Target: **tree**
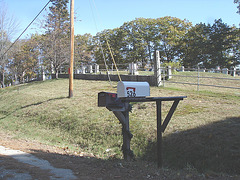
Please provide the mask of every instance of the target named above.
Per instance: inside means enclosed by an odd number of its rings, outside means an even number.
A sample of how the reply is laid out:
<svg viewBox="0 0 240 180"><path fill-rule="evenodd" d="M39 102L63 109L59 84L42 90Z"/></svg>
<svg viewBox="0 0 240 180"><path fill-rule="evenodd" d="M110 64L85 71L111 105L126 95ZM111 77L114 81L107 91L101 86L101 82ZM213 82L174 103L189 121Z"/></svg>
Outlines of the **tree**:
<svg viewBox="0 0 240 180"><path fill-rule="evenodd" d="M183 61L183 65L187 67L193 67L201 64L206 67L210 59L209 58L209 50L210 46L209 37L211 27L208 23L208 25L201 23L200 23L191 28L185 35L182 40L182 45L179 49L181 52L181 57Z"/></svg>
<svg viewBox="0 0 240 180"><path fill-rule="evenodd" d="M44 25L45 33L42 37L42 46L41 48L43 52L45 66L51 71L54 70L56 75L56 78L58 78L58 74L63 65L67 63L69 60L68 55L69 57L70 49L70 43L69 39L70 35L70 30L69 26L70 22L69 13L67 9L68 0L52 0L52 5L49 9L49 13L47 17Z"/></svg>
<svg viewBox="0 0 240 180"><path fill-rule="evenodd" d="M161 59L166 61L169 62L173 61L181 59L180 58L181 52L177 49L181 49L182 44L182 39L184 36L192 26L190 22L186 20L182 20L178 18L166 16L166 17L161 18L157 19L157 26L159 30L158 36L157 39L158 44L155 48L160 50Z"/></svg>
<svg viewBox="0 0 240 180"><path fill-rule="evenodd" d="M144 37L147 33L146 26L151 19L138 18L130 22L126 23L121 27L126 33L126 37L124 37L125 41L125 45L124 50L125 56L129 61L130 62L142 62L142 64L146 64L152 58L149 58L147 50L147 43Z"/></svg>
<svg viewBox="0 0 240 180"><path fill-rule="evenodd" d="M237 9L238 7L238 9L237 13L240 14L240 0L234 0L234 3L238 4Z"/></svg>
<svg viewBox="0 0 240 180"><path fill-rule="evenodd" d="M221 19L217 19L212 26L210 24L206 25L201 23L196 25L190 30L188 32L183 39L184 45L184 49L182 50L183 54L182 53L183 62L184 66L188 66L191 67L196 66L201 64L206 68L214 68L217 66L225 67L229 67L237 63L237 59L239 50L238 51L239 37L239 30L236 28L228 26L225 22L224 24Z"/></svg>
<svg viewBox="0 0 240 180"><path fill-rule="evenodd" d="M233 46L234 41L235 37L231 28L225 23L223 23L221 19L215 20L215 23L212 25L211 30L210 37L209 35L211 46L211 50L209 54L210 54L211 62L211 67L221 66L224 67L230 67L232 63L231 60L231 58L229 56L229 51Z"/></svg>
<svg viewBox="0 0 240 180"><path fill-rule="evenodd" d="M93 38L91 34L86 34L82 35L79 35L75 36L75 51L74 49L75 55L74 57L75 67L82 65L80 64L88 64L92 62L92 55L93 57L92 48Z"/></svg>
<svg viewBox="0 0 240 180"><path fill-rule="evenodd" d="M166 60L168 62L173 61L180 58L180 54L178 49L181 45L181 39L186 33L192 24L185 20L181 20L177 18L169 17L165 17L163 18L154 19L148 18L138 18L132 21L124 23L120 28L116 28L112 30L106 30L100 33L98 33L95 39L100 42L103 48L105 57L109 62L111 59L111 55L108 49L106 40L108 40L112 50L116 62L118 63L141 62L143 65L147 63L153 63L153 56L155 50L160 50L162 60ZM101 48L97 48L95 51L95 59L102 62Z"/></svg>
<svg viewBox="0 0 240 180"><path fill-rule="evenodd" d="M20 82L24 82L26 78L27 79L29 80L36 77L38 70L38 63L39 51L38 46L36 40L36 36L34 35L32 35L30 39L24 40L20 40L18 43L17 47L18 47L14 52L11 59L9 59L8 68L11 70L13 78L15 78L15 80L19 80Z"/></svg>
<svg viewBox="0 0 240 180"><path fill-rule="evenodd" d="M232 66L236 66L236 65L240 64L240 29L235 27L232 27L231 30L233 39L232 37L232 45L230 49L228 50L229 58L230 62Z"/></svg>
<svg viewBox="0 0 240 180"><path fill-rule="evenodd" d="M92 47L94 47L92 49L94 53L94 58L95 62L101 65L105 64L104 59L105 59L107 64L109 65L113 63L112 55L113 55L115 62L118 64L126 63L124 58L123 57L122 49L123 45L123 36L122 32L120 28L116 28L112 30L105 30L99 33L94 37L94 43Z"/></svg>
<svg viewBox="0 0 240 180"><path fill-rule="evenodd" d="M6 53L7 50L11 42L12 37L15 33L16 30L18 26L18 24L14 17L8 14L6 5L1 0L0 4L1 8L0 9L0 82L3 87L4 87L5 72L5 68L7 63L8 56L10 53L11 52Z"/></svg>

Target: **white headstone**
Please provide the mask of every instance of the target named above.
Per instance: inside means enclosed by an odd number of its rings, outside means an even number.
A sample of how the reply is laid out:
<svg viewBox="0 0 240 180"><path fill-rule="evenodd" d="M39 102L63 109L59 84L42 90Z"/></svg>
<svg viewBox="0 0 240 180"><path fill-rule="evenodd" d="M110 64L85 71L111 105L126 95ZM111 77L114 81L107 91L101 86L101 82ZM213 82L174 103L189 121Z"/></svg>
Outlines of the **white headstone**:
<svg viewBox="0 0 240 180"><path fill-rule="evenodd" d="M228 68L223 68L222 71L223 74L228 74Z"/></svg>
<svg viewBox="0 0 240 180"><path fill-rule="evenodd" d="M159 51L155 51L155 59L154 63L155 61L154 68L154 75L156 79L156 84L157 86L161 86L162 82L161 84L161 73L160 60L160 56Z"/></svg>
<svg viewBox="0 0 240 180"><path fill-rule="evenodd" d="M82 66L81 71L82 69L82 74L86 74L86 67L84 66Z"/></svg>

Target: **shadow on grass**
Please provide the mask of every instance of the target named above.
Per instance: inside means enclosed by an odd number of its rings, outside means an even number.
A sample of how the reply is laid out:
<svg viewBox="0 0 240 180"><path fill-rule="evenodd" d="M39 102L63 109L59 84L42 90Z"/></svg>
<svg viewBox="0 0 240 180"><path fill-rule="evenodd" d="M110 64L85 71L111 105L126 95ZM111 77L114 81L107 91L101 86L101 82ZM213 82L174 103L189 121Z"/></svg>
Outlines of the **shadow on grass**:
<svg viewBox="0 0 240 180"><path fill-rule="evenodd" d="M45 101L43 101L31 104L24 106L23 105L20 109L28 108L29 107L42 104L48 102L56 100L59 100L69 98L67 97L59 97L55 98L52 98Z"/></svg>
<svg viewBox="0 0 240 180"><path fill-rule="evenodd" d="M194 168L200 172L214 172L221 173L219 172L234 174L240 174L240 116L238 117L233 117L225 119L221 121L193 129L176 133L174 133L164 137L163 142L163 166L176 169L180 169L188 167ZM153 161L157 159L156 145L156 141L154 142L149 142L143 157Z"/></svg>
<svg viewBox="0 0 240 180"><path fill-rule="evenodd" d="M44 103L56 100L59 100L69 98L67 97L58 97L54 98L51 98L47 100L31 104L23 106L14 110L15 111L10 112L4 111L0 111L0 114L3 114L4 116L0 118L0 120L3 119L4 119L14 113L21 109L24 109L29 107L34 106L40 105Z"/></svg>

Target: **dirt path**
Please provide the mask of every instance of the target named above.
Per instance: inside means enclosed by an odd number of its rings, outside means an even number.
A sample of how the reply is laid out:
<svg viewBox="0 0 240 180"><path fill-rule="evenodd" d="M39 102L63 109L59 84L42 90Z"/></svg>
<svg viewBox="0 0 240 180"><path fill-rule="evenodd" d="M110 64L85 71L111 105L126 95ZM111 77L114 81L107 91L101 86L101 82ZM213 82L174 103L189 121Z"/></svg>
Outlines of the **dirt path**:
<svg viewBox="0 0 240 180"><path fill-rule="evenodd" d="M56 168L51 165L47 160L40 159L33 155L28 153L22 152L24 151L10 149L3 146L0 146L0 154L5 156L5 158L8 157L12 158L18 161L19 162L14 162L24 166L26 164L32 166L30 167L34 167L38 168L38 172L40 170L47 171L49 171L49 173L47 173L51 180L52 179L77 179L76 176L73 175L72 171L68 169ZM16 178L27 179L31 179L31 177L29 173L19 173L15 171L13 174L12 174L11 170L9 173L6 169L1 168L4 172L2 176L2 179L4 176L8 176L10 174L15 176Z"/></svg>
<svg viewBox="0 0 240 180"><path fill-rule="evenodd" d="M65 149L57 147L45 145L31 140L21 140L13 138L10 136L0 132L0 179L13 180L20 180L45 179L43 180L52 179L80 179L87 180L124 179L136 179L141 180L141 179L180 180L189 180L193 179L197 180L208 179L205 175L199 175L198 173L187 170L174 171L166 168L159 170L156 166L156 164L142 161L125 162L124 160L105 160L99 159L93 156L89 156L83 154L72 154ZM239 179L239 176L214 176L212 178L210 175L210 179L217 179L221 180L230 179Z"/></svg>
<svg viewBox="0 0 240 180"><path fill-rule="evenodd" d="M10 136L0 133L1 138L0 141L0 179L94 179L98 180L107 179L158 179L160 175L157 168L149 172L148 168L148 164L144 165L134 162L126 162L122 160L102 160L92 156L87 156L83 154L72 154L65 149L57 147L45 145L35 141L14 139Z"/></svg>

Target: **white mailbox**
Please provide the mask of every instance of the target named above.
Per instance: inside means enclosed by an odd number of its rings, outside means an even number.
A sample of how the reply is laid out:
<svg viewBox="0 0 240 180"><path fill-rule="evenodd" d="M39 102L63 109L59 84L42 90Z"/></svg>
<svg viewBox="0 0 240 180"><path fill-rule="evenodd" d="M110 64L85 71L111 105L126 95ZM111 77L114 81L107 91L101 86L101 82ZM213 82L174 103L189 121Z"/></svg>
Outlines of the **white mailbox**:
<svg viewBox="0 0 240 180"><path fill-rule="evenodd" d="M149 83L147 82L141 82L123 81L119 81L117 87L117 97L121 98L122 97L143 97L150 96L150 90Z"/></svg>

